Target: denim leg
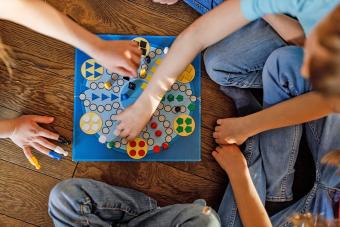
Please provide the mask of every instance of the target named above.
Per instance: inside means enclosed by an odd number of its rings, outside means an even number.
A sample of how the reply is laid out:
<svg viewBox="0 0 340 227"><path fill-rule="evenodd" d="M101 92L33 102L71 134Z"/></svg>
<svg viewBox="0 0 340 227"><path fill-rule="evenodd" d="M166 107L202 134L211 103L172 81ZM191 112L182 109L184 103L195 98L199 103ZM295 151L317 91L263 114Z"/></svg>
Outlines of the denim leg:
<svg viewBox="0 0 340 227"><path fill-rule="evenodd" d="M340 132L340 114L334 114L319 120L314 121L304 124L304 127L306 131L307 141L315 161L316 169L316 181L314 187L307 195L291 206L280 212L272 217L271 218L273 226L289 226L288 218L297 213L305 213L309 212L317 215L321 215L327 219L334 219L336 215L333 209L335 202L337 202L340 195L340 176L338 175L340 171L339 167L324 165L320 161L324 155L332 151L340 149L340 142L339 138Z"/></svg>
<svg viewBox="0 0 340 227"><path fill-rule="evenodd" d="M204 14L211 10L215 7L225 1L223 0L184 0L185 4L186 3L199 13L202 14Z"/></svg>
<svg viewBox="0 0 340 227"><path fill-rule="evenodd" d="M102 182L86 179L70 179L62 182L55 186L51 192L49 200L49 214L54 222L55 226L111 226L111 223L121 223L129 221L134 218L157 207L156 201L142 193L129 189L111 186Z"/></svg>
<svg viewBox="0 0 340 227"><path fill-rule="evenodd" d="M262 18L251 23L210 47L204 52L204 59L206 70L212 80L223 86L230 86L242 88L262 88L262 70L267 59L272 52L277 49L287 45L273 29Z"/></svg>
<svg viewBox="0 0 340 227"><path fill-rule="evenodd" d="M49 203L49 213L56 227L63 226L122 226L137 227L141 226L146 227L152 226L163 227L173 226L204 227L219 227L220 223L219 218L216 213L212 208L206 206L204 200L200 200L191 204L178 204L161 208L156 206L156 201L140 192L130 189L113 186L97 181L86 179L71 179L59 183L51 192Z"/></svg>
<svg viewBox="0 0 340 227"><path fill-rule="evenodd" d="M248 139L246 143L246 147L243 153L246 157L249 170L252 180L254 184L262 202L265 203L266 189L266 181L265 174L263 170L262 160L259 149L259 136L255 136ZM237 205L234 196L230 183L227 188L221 203L218 213L220 217L223 227L234 227L243 226L237 209Z"/></svg>
<svg viewBox="0 0 340 227"><path fill-rule="evenodd" d="M260 138L261 156L262 154L264 170L266 174L267 184L267 200L277 202L289 201L293 199L292 187L294 178L294 167L298 153L303 129L302 124L293 126L271 130L261 133ZM283 47L273 52L268 59L263 70L264 107L266 108L294 97L310 91L310 85L300 74L300 68L302 64L303 56L303 49L295 47Z"/></svg>

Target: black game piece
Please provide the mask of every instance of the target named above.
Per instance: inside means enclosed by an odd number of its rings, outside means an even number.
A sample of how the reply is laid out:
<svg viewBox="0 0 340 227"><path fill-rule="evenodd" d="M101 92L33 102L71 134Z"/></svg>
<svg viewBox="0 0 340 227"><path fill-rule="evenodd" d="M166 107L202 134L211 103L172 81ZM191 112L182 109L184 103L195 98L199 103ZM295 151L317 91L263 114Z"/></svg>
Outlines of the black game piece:
<svg viewBox="0 0 340 227"><path fill-rule="evenodd" d="M145 60L147 63L148 65L151 61L151 59L148 55L146 58L145 56Z"/></svg>
<svg viewBox="0 0 340 227"><path fill-rule="evenodd" d="M136 84L132 82L129 82L128 88L132 90L135 90L136 86Z"/></svg>
<svg viewBox="0 0 340 227"><path fill-rule="evenodd" d="M181 107L180 106L176 106L175 109L175 110L177 113L181 111Z"/></svg>
<svg viewBox="0 0 340 227"><path fill-rule="evenodd" d="M129 81L131 79L128 77L123 77L123 79Z"/></svg>
<svg viewBox="0 0 340 227"><path fill-rule="evenodd" d="M143 48L141 48L142 54L142 55L146 55L147 50Z"/></svg>
<svg viewBox="0 0 340 227"><path fill-rule="evenodd" d="M140 47L142 48L146 48L147 43L145 41L141 40L139 44Z"/></svg>

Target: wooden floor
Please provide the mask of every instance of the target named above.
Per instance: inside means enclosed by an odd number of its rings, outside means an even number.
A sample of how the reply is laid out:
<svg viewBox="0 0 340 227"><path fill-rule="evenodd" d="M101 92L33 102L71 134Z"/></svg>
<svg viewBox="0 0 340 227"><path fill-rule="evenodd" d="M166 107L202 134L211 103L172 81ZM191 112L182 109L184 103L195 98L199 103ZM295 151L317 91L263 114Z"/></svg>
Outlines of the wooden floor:
<svg viewBox="0 0 340 227"><path fill-rule="evenodd" d="M48 195L52 187L63 179L74 177L84 177L96 179L120 186L130 187L144 192L158 200L161 205L190 202L198 198L206 199L211 206L217 207L226 186L226 177L210 154L215 145L212 138L212 132L216 118L233 116L233 107L231 102L220 93L217 86L209 80L204 71L202 81L202 161L197 163L74 163L69 157L59 162L42 155L36 154L42 165L42 169L38 172L28 163L20 149L8 140L0 140L0 226L51 226L52 224L47 212ZM70 139L72 138L73 114L74 62L74 48L60 42L33 32L21 26L8 22L0 21L0 34L5 44L9 45L14 51L17 65L13 77L9 77L4 65L0 65L0 118L11 118L24 114L35 114L56 116L56 121L54 125L55 129ZM183 3L172 6L162 6L155 4L150 0L100 0L49 0L48 2L78 23L95 33L164 35L177 35L199 15ZM71 151L71 146L67 146L66 150Z"/></svg>

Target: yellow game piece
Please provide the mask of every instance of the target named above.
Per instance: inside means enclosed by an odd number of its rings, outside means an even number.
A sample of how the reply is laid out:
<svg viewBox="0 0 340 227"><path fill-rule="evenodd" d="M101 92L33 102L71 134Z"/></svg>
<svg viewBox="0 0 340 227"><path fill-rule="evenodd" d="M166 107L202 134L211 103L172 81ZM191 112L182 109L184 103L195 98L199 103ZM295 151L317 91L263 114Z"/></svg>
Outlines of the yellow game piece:
<svg viewBox="0 0 340 227"><path fill-rule="evenodd" d="M29 162L34 166L35 166L35 167L38 171L41 167L38 161L35 156L30 156L29 158Z"/></svg>
<svg viewBox="0 0 340 227"><path fill-rule="evenodd" d="M151 72L155 73L156 71L156 67L152 67L151 70Z"/></svg>
<svg viewBox="0 0 340 227"><path fill-rule="evenodd" d="M149 74L146 78L147 81L150 81L152 78L153 77Z"/></svg>
<svg viewBox="0 0 340 227"><path fill-rule="evenodd" d="M147 87L147 83L143 83L141 86L142 91L143 90Z"/></svg>
<svg viewBox="0 0 340 227"><path fill-rule="evenodd" d="M155 63L158 65L162 64L161 63L161 59L157 59Z"/></svg>
<svg viewBox="0 0 340 227"><path fill-rule="evenodd" d="M142 68L140 71L140 76L143 78L146 76L147 72L145 68Z"/></svg>
<svg viewBox="0 0 340 227"><path fill-rule="evenodd" d="M104 83L104 87L108 90L110 90L112 87L112 85L110 81L108 81Z"/></svg>
<svg viewBox="0 0 340 227"><path fill-rule="evenodd" d="M177 78L177 82L178 81L182 83L188 83L192 81L194 79L195 75L195 69L193 65L191 64L189 65L188 65L184 72Z"/></svg>

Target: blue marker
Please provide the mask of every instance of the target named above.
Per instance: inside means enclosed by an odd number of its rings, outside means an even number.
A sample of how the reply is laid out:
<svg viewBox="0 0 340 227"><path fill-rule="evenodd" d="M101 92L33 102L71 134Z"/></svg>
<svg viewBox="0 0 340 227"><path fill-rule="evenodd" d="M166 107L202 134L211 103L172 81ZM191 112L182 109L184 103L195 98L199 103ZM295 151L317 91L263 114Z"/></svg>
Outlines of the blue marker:
<svg viewBox="0 0 340 227"><path fill-rule="evenodd" d="M53 151L51 151L47 154L49 154L49 156L55 159L60 160L62 159L62 156L57 153Z"/></svg>

